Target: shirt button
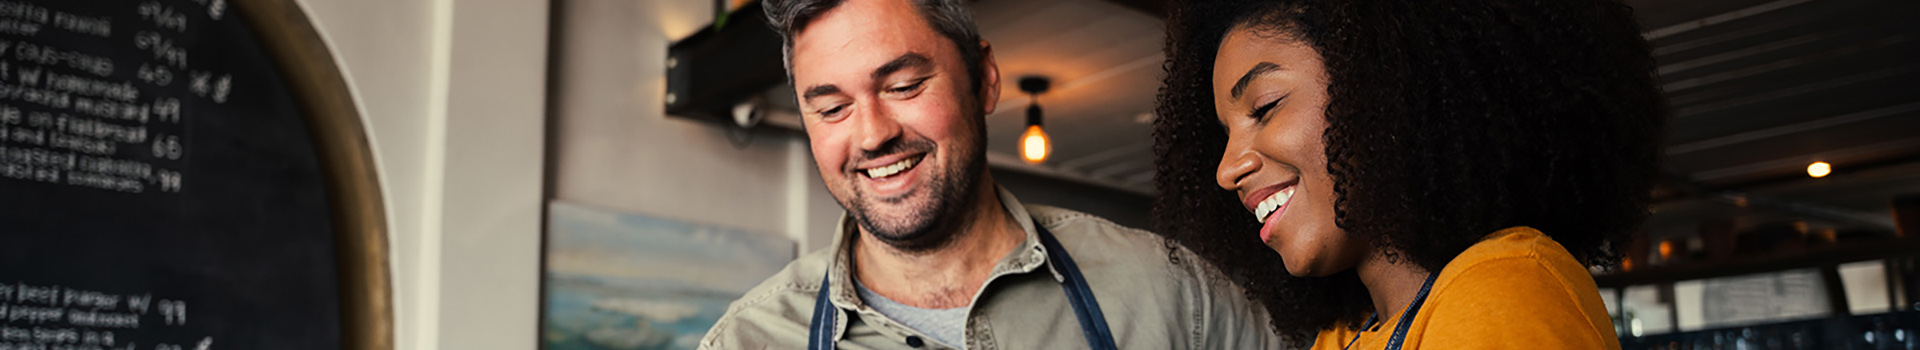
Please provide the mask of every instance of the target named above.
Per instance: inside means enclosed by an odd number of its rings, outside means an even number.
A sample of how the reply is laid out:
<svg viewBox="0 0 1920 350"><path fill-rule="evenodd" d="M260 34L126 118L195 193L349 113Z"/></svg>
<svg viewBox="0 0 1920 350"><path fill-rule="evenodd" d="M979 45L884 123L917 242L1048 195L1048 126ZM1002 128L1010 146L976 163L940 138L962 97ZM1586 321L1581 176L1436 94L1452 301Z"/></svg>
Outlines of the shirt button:
<svg viewBox="0 0 1920 350"><path fill-rule="evenodd" d="M919 348L924 345L924 341L917 336L909 336L905 339L907 346L915 348Z"/></svg>

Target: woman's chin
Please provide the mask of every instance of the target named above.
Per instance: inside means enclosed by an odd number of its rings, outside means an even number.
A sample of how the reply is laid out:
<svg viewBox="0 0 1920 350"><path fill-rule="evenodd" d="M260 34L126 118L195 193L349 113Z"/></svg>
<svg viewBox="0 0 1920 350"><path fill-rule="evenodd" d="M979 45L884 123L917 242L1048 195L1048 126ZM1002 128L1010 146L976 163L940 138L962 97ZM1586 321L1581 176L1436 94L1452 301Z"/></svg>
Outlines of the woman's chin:
<svg viewBox="0 0 1920 350"><path fill-rule="evenodd" d="M1284 267L1289 274L1295 277L1326 277L1339 271L1323 265L1317 265L1308 259L1303 259L1308 261L1297 261L1283 258Z"/></svg>
<svg viewBox="0 0 1920 350"><path fill-rule="evenodd" d="M1315 270L1310 265L1308 262L1300 261L1290 261L1283 258L1284 269L1291 275L1295 277L1318 277Z"/></svg>
<svg viewBox="0 0 1920 350"><path fill-rule="evenodd" d="M1287 271L1290 275L1297 277L1307 277L1311 269L1307 268L1306 261L1294 261L1287 258L1287 256L1279 246L1277 240L1265 242L1268 248L1281 256L1281 260L1283 264L1282 268Z"/></svg>

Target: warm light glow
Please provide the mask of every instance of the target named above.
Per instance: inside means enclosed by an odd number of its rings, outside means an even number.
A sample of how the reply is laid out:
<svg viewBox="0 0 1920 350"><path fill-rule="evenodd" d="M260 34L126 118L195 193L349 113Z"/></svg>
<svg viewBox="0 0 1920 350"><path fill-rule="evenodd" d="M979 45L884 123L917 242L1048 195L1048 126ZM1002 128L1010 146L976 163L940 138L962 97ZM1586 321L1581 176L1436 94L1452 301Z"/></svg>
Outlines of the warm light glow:
<svg viewBox="0 0 1920 350"><path fill-rule="evenodd" d="M1021 137L1021 150L1022 158L1030 163L1038 163L1044 161L1050 153L1050 142L1049 138L1039 125L1030 125Z"/></svg>
<svg viewBox="0 0 1920 350"><path fill-rule="evenodd" d="M1664 260L1669 260L1672 258L1674 247L1674 242L1670 240L1663 240L1659 246L1659 253L1663 261Z"/></svg>
<svg viewBox="0 0 1920 350"><path fill-rule="evenodd" d="M1816 178L1820 178L1829 175L1831 172L1831 164L1824 162L1814 162L1807 167L1807 171L1810 176Z"/></svg>

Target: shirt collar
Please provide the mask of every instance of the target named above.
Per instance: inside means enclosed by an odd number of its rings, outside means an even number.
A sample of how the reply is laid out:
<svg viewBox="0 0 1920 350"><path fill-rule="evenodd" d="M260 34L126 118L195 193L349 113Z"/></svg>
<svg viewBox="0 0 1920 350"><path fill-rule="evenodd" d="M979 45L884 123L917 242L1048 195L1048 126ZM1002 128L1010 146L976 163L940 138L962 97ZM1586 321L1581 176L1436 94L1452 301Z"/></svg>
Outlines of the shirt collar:
<svg viewBox="0 0 1920 350"><path fill-rule="evenodd" d="M1046 264L1047 254L1039 239L1035 221L1024 205L1011 193L997 185L994 188L1003 207L1026 234L1024 241L997 262L986 282L990 284L1000 276L1010 274L1031 272L1041 266L1046 266L1057 282L1064 281L1064 277L1053 264ZM851 273L851 248L859 233L857 226L849 214L843 214L838 223L832 247L835 251L828 270L830 282L829 300L838 308L856 310L865 305L857 296Z"/></svg>

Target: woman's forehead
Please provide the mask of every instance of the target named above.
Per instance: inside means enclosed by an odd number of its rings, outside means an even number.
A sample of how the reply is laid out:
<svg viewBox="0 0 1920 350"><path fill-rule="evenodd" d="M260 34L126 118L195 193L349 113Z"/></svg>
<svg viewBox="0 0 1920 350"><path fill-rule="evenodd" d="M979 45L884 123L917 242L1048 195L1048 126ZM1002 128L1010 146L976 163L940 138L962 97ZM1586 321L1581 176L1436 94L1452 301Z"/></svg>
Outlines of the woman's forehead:
<svg viewBox="0 0 1920 350"><path fill-rule="evenodd" d="M1236 85L1251 73L1259 73L1261 67L1274 66L1281 70L1297 73L1317 74L1324 70L1317 52L1303 42L1282 36L1261 34L1256 31L1238 29L1228 34L1216 54L1213 66L1213 82L1216 92L1222 92Z"/></svg>

